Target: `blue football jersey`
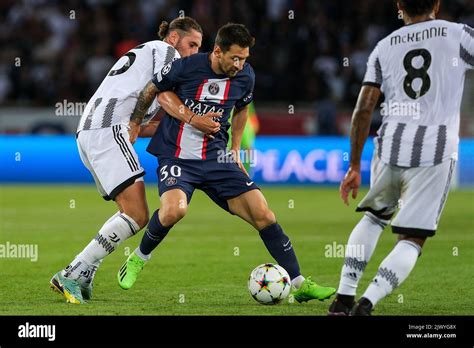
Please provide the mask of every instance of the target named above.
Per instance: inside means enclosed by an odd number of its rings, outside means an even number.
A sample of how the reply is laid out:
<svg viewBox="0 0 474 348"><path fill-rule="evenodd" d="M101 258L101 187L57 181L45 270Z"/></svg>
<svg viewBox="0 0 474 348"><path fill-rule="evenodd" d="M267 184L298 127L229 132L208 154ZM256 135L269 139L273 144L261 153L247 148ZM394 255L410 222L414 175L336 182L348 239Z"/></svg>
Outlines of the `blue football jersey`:
<svg viewBox="0 0 474 348"><path fill-rule="evenodd" d="M146 150L156 156L198 160L215 159L226 149L228 140L229 118L233 107L240 108L252 102L255 79L255 73L249 63L245 63L243 68L235 77L230 78L226 75L219 75L212 70L209 53L201 53L180 59L168 64L153 77L152 81L160 91L174 91L189 109L199 116L211 112L222 112L222 117L219 121L221 125L220 131L214 135L216 139L210 139L202 132L188 124L181 122L167 114L164 117Z"/></svg>

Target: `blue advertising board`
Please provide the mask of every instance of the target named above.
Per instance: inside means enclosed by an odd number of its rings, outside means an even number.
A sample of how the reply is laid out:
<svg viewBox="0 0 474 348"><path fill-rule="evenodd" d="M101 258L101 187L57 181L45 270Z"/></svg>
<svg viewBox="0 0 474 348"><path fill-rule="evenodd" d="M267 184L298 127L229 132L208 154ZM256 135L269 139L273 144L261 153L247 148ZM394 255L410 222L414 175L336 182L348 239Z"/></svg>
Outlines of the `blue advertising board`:
<svg viewBox="0 0 474 348"><path fill-rule="evenodd" d="M320 185L338 185L347 170L350 148L349 139L345 137L305 137L261 136L257 138L255 146L256 151L249 157L252 167L254 181L260 184ZM71 136L12 136L2 135L0 139L0 183L83 183L92 182L91 175L83 165L78 154L75 138ZM458 182L459 186L474 186L474 139L461 139L459 155ZM148 139L138 139L135 146L143 166L147 172L146 181L150 183L156 182L157 159L145 151ZM370 165L373 149L373 140L369 139L364 149L361 165L363 184L368 184L370 176Z"/></svg>

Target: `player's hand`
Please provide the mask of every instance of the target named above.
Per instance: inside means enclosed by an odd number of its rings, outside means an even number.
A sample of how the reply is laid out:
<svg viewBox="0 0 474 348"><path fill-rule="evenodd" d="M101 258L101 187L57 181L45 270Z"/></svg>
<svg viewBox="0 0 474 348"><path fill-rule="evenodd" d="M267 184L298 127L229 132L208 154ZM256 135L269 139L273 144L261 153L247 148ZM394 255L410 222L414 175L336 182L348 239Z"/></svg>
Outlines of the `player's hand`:
<svg viewBox="0 0 474 348"><path fill-rule="evenodd" d="M231 149L232 155L234 158L234 159L238 165L241 170L249 177L250 177L247 171L240 158L240 149Z"/></svg>
<svg viewBox="0 0 474 348"><path fill-rule="evenodd" d="M352 190L352 199L356 199L361 182L360 168L351 166L345 176L340 186L340 194L341 198L346 205L349 205L349 194Z"/></svg>
<svg viewBox="0 0 474 348"><path fill-rule="evenodd" d="M141 127L140 126L140 125L134 122L130 121L129 123L129 127L130 129L128 130L129 134L129 139L132 144L134 144L140 132Z"/></svg>
<svg viewBox="0 0 474 348"><path fill-rule="evenodd" d="M147 124L143 125L140 126L140 131L138 135L139 137L143 137L147 138L148 137L152 137L155 133L160 123L160 121L149 121Z"/></svg>
<svg viewBox="0 0 474 348"><path fill-rule="evenodd" d="M212 134L217 133L220 129L220 123L214 121L214 118L222 118L222 113L211 112L202 116L196 115L192 116L191 120L189 122L190 125L204 133L208 135L213 140Z"/></svg>
<svg viewBox="0 0 474 348"><path fill-rule="evenodd" d="M240 159L239 159L237 163L240 169L250 178L250 176L247 171Z"/></svg>

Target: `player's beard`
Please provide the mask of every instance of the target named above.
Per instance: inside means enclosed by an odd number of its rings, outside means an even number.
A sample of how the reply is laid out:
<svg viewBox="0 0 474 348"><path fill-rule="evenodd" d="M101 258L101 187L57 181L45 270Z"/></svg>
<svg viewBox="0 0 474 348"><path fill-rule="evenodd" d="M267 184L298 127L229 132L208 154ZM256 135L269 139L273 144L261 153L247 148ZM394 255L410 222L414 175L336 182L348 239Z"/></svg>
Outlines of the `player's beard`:
<svg viewBox="0 0 474 348"><path fill-rule="evenodd" d="M222 71L230 78L231 78L235 77L238 72L239 71L235 69L233 64L227 69L224 68L223 64L219 63L220 69Z"/></svg>
<svg viewBox="0 0 474 348"><path fill-rule="evenodd" d="M237 75L238 71L239 70L235 70L234 69L230 70L230 71L228 75L230 77L235 77Z"/></svg>
<svg viewBox="0 0 474 348"><path fill-rule="evenodd" d="M179 40L178 41L174 47L178 52L182 58L186 57L186 55L184 55L181 53L185 50L181 49L184 47L182 47L182 43L183 37L180 36Z"/></svg>

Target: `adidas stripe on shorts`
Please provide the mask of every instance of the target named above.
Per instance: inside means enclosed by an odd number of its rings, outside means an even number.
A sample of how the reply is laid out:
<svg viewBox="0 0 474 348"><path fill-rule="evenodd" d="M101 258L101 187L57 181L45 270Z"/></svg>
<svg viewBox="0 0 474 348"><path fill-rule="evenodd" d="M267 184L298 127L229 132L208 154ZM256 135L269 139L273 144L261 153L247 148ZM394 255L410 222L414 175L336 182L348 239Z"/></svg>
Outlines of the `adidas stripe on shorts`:
<svg viewBox="0 0 474 348"><path fill-rule="evenodd" d="M122 124L118 124L111 127L95 129L85 130L80 131L77 135L77 143L80 156L82 161L92 174L100 194L107 200L115 200L115 197L127 187L137 181L143 180L145 172L141 166L136 153L129 139L128 127Z"/></svg>

